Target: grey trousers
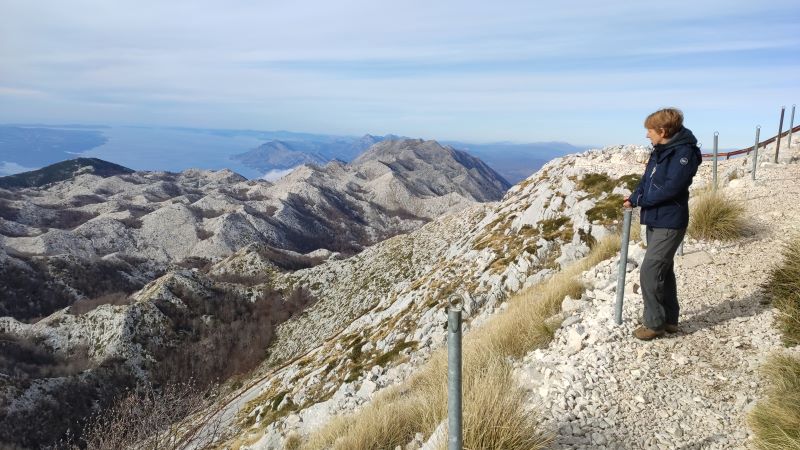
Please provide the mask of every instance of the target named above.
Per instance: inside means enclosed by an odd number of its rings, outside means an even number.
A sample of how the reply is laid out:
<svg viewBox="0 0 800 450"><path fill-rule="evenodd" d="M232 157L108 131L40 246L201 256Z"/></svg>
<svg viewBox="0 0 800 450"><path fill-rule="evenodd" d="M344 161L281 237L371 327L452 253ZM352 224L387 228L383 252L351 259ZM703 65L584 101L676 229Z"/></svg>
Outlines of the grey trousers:
<svg viewBox="0 0 800 450"><path fill-rule="evenodd" d="M673 258L685 234L686 229L655 228L648 225L646 232L647 246L646 253L640 269L640 281L644 305L643 324L648 328L655 330L662 330L665 324L678 325L679 308Z"/></svg>

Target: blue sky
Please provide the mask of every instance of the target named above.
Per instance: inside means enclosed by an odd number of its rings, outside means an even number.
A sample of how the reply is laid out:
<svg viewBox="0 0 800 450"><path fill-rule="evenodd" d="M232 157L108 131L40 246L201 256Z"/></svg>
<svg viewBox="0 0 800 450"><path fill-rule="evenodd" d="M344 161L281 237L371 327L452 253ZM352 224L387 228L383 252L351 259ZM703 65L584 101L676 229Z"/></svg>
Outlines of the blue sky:
<svg viewBox="0 0 800 450"><path fill-rule="evenodd" d="M683 108L689 126L710 149L711 135L718 129L722 148L751 145L755 124L763 125L762 136L776 133L780 106L800 102L800 2L784 0L766 2L704 1L634 2L448 1L205 1L0 0L0 122L92 123L161 125L303 131L338 134L389 133L439 139L528 142L557 140L580 144L646 143L642 122L647 113L666 105Z"/></svg>

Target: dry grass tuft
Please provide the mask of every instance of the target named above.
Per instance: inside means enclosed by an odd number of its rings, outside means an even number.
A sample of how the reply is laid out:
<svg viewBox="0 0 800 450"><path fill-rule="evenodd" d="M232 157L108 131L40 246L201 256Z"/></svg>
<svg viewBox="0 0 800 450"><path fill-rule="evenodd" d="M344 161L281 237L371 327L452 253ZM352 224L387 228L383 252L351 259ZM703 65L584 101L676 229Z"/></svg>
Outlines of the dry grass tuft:
<svg viewBox="0 0 800 450"><path fill-rule="evenodd" d="M302 443L302 439L300 435L295 432L291 432L286 438L284 442L284 450L299 450Z"/></svg>
<svg viewBox="0 0 800 450"><path fill-rule="evenodd" d="M741 236L745 227L744 215L745 209L742 203L723 194L718 191L707 190L702 192L692 201L690 209L690 221L688 229L689 236L698 240L732 240Z"/></svg>
<svg viewBox="0 0 800 450"><path fill-rule="evenodd" d="M767 450L779 450L800 449L800 360L795 356L784 354L778 354L772 356L762 369L769 386L766 399L760 401L750 413L748 417L748 422L756 437L755 442L759 448Z"/></svg>
<svg viewBox="0 0 800 450"><path fill-rule="evenodd" d="M773 303L779 313L777 317L778 326L783 333L783 340L788 345L800 345L800 237L795 237L783 250L784 259L781 265L773 269L764 287L765 294Z"/></svg>
<svg viewBox="0 0 800 450"><path fill-rule="evenodd" d="M539 431L538 418L525 408L525 395L515 383L507 357L520 357L531 350L549 344L555 330L546 324L546 319L559 312L561 303L566 295L579 299L584 288L574 277L619 251L619 236L609 236L596 243L588 256L545 281L522 292L510 300L508 309L465 337L463 350L464 426L464 448L480 449L536 450L547 446L550 438ZM300 447L304 449L361 450L404 447L419 431L428 437L446 416L446 355L443 349L434 354L426 365L404 385L383 391L356 415L337 417Z"/></svg>
<svg viewBox="0 0 800 450"><path fill-rule="evenodd" d="M513 368L506 358L495 357L488 360L484 367L470 375L464 387L464 448L492 450L497 449L541 449L550 444L552 437L541 432L537 426L539 422L536 413L526 409L526 394L518 385L513 375Z"/></svg>

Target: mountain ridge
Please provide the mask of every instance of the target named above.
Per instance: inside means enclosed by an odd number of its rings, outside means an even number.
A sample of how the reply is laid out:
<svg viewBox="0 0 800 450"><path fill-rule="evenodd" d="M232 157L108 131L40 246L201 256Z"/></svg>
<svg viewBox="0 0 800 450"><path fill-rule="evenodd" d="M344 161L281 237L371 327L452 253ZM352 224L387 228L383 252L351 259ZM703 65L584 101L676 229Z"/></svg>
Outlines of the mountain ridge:
<svg viewBox="0 0 800 450"><path fill-rule="evenodd" d="M159 172L135 172L106 177L86 172L46 187L10 191L0 190L0 256L9 261L0 272L17 276L28 274L32 285L43 286L41 276L47 281L68 266L77 273L110 273L116 266L139 284L149 274L166 270L169 266L189 259L210 261L223 258L252 243L261 243L280 250L303 254L324 249L331 255L338 253L352 254L388 237L413 230L440 215L478 202L500 199L507 186L499 175L490 171L477 172L453 158L453 153L433 141L425 142L410 141L402 145L386 144L384 161L399 161L388 156L406 151L402 164L388 165L369 159L360 164L330 162L323 166L306 165L275 183L247 179L229 170L212 172L192 169L179 173ZM3 283L7 304L30 289ZM68 303L69 290L44 282L57 292L53 305ZM407 149L417 147L437 157L425 162ZM88 287L72 291L78 296L104 294ZM128 290L129 284L115 274L112 286ZM48 313L37 309L34 316ZM461 160L475 166L477 161ZM66 288L76 284L70 280Z"/></svg>

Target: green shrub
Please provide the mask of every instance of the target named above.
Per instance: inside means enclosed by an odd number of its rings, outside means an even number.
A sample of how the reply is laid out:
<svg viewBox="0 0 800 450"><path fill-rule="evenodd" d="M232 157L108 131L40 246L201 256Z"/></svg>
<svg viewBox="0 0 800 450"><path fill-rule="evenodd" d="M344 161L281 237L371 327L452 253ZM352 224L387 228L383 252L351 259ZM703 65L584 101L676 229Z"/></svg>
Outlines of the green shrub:
<svg viewBox="0 0 800 450"><path fill-rule="evenodd" d="M622 206L625 198L619 194L611 194L600 200L595 205L595 206L587 211L587 217L590 222L605 225L609 225L615 222L619 222L623 216Z"/></svg>
<svg viewBox="0 0 800 450"><path fill-rule="evenodd" d="M601 173L591 173L585 175L582 179L578 181L577 185L579 189L595 196L599 196L605 193L610 193L618 184L617 180L611 179L608 175Z"/></svg>

